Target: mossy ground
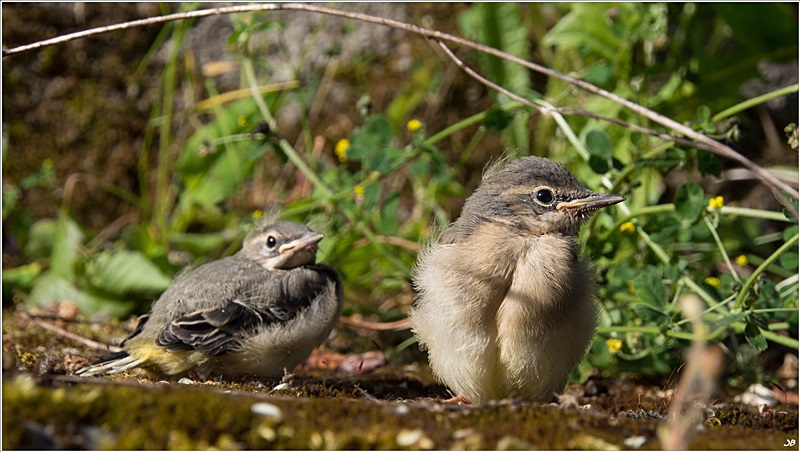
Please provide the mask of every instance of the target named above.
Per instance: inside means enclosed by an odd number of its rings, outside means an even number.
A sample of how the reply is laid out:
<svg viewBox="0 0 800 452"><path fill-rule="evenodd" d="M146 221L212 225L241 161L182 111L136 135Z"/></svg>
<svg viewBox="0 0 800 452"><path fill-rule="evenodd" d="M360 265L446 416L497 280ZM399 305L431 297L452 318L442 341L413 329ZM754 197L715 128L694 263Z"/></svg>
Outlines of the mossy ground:
<svg viewBox="0 0 800 452"><path fill-rule="evenodd" d="M70 375L68 369L83 357L92 359L98 352L37 326L29 316L5 310L3 317L3 448L222 449L610 449L661 449L660 434L668 414L663 387L627 379L591 379L587 384L568 387L575 403L539 404L505 401L483 406L466 406L443 402L449 394L423 371L391 364L365 375L347 375L300 366L287 389L273 390L279 381L218 379L190 384L160 381L132 375L85 379ZM705 418L697 421L698 430L689 444L692 449L783 449L788 440L798 440L797 406L781 405L761 411L722 398L705 408ZM120 325L93 325L76 321L47 320L54 325L85 337L125 336ZM280 414L260 414L259 404L267 403Z"/></svg>

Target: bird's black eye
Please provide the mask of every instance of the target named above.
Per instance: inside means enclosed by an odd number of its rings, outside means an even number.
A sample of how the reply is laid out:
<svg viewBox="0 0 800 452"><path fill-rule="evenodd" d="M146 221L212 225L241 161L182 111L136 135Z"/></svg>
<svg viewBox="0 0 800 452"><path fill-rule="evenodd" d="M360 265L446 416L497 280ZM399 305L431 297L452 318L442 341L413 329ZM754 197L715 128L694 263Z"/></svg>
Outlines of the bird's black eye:
<svg viewBox="0 0 800 452"><path fill-rule="evenodd" d="M534 196L537 202L544 205L548 205L553 202L554 196L551 190L546 188L540 188L534 192Z"/></svg>
<svg viewBox="0 0 800 452"><path fill-rule="evenodd" d="M275 237L271 235L269 236L268 237L266 243L269 248L274 248L277 243L277 241Z"/></svg>

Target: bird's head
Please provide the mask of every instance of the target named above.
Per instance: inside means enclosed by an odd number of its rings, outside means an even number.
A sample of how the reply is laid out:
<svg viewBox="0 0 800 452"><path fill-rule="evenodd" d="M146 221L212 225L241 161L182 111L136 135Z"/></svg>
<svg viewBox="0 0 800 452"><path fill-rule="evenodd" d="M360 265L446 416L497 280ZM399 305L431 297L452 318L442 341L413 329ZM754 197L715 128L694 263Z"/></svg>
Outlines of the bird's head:
<svg viewBox="0 0 800 452"><path fill-rule="evenodd" d="M558 234L577 236L582 223L598 209L624 201L625 197L620 195L596 193L584 187L563 165L541 157L529 156L518 159L486 175L481 185L466 202L459 220L465 222L461 225L463 232L470 233L481 221L495 221L507 223L522 234L531 235Z"/></svg>
<svg viewBox="0 0 800 452"><path fill-rule="evenodd" d="M239 252L245 257L259 264L268 270L281 269L290 269L315 263L316 258L317 246L324 234L315 232L302 224L285 221L280 221L263 225L256 228L245 238L242 250Z"/></svg>

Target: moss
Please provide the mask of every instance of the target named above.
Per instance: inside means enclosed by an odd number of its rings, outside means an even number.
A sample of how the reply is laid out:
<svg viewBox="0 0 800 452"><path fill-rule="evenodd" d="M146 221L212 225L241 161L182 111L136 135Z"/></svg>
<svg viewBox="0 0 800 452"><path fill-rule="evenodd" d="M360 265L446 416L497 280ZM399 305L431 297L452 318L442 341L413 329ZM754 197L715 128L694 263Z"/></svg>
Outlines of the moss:
<svg viewBox="0 0 800 452"><path fill-rule="evenodd" d="M24 318L4 311L4 352L15 359L4 362L3 387L3 448L208 449L553 449L624 446L625 439L639 435L645 439L641 449L661 448L656 432L668 414L658 386L637 385L628 380L602 382L607 389L596 395L579 397L579 405L591 404L589 409L563 409L546 404L500 402L479 407L440 403L448 396L445 388L416 374L410 376L391 365L371 374L355 376L299 367L287 390L273 391L279 380L246 379L219 379L187 385L125 375L84 380L66 374L65 355L90 358L100 354L34 326ZM782 448L787 438L797 438L797 406L783 406L762 411L737 404L721 403L706 411L706 422L689 445L694 449L727 449ZM85 337L124 337L122 326L61 322L57 325ZM252 413L251 406L261 401L275 405L283 414L278 418Z"/></svg>

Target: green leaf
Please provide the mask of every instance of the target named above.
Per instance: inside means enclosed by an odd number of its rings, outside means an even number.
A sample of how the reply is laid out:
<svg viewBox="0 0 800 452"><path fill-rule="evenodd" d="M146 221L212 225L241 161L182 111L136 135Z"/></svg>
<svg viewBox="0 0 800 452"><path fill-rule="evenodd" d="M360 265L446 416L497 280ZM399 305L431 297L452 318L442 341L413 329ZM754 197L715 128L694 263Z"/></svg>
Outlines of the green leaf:
<svg viewBox="0 0 800 452"><path fill-rule="evenodd" d="M356 161L361 160L373 153L382 151L388 146L391 141L392 137L391 125L389 119L383 115L376 115L367 120L363 127L352 134L350 142L350 146L347 151L348 159Z"/></svg>
<svg viewBox="0 0 800 452"><path fill-rule="evenodd" d="M705 199L705 195L703 189L697 184L689 182L682 185L677 189L675 197L675 211L678 217L684 220L692 221L698 218L699 214L703 211L707 203Z"/></svg>
<svg viewBox="0 0 800 452"><path fill-rule="evenodd" d="M71 281L74 276L74 267L78 257L78 248L83 238L83 235L79 227L67 214L62 212L59 216L53 244L52 259L50 271Z"/></svg>
<svg viewBox="0 0 800 452"><path fill-rule="evenodd" d="M589 159L589 165L594 172L598 174L604 174L608 172L610 168L608 162L607 158L600 157L596 155L591 155Z"/></svg>
<svg viewBox="0 0 800 452"><path fill-rule="evenodd" d="M604 131L599 129L595 129L588 132L585 138L585 143L588 150L591 154L606 160L611 157L613 150L613 146L610 136Z"/></svg>
<svg viewBox="0 0 800 452"><path fill-rule="evenodd" d="M35 279L42 273L42 266L38 261L33 263L13 268L3 269L2 274L2 282L3 300L9 300L13 295L13 290L29 291Z"/></svg>
<svg viewBox="0 0 800 452"><path fill-rule="evenodd" d="M513 120L514 116L508 112L498 107L492 107L487 113L483 120L483 124L487 129L495 132L499 132L504 130L510 126Z"/></svg>
<svg viewBox="0 0 800 452"><path fill-rule="evenodd" d="M758 327L753 324L749 323L745 328L745 335L747 342L757 350L761 353L767 349L767 342L763 335Z"/></svg>
<svg viewBox="0 0 800 452"><path fill-rule="evenodd" d="M638 275L634 277L632 283L635 295L644 303L655 308L661 308L665 306L667 302L667 293L657 268L653 266L649 265L641 270Z"/></svg>
<svg viewBox="0 0 800 452"><path fill-rule="evenodd" d="M417 179L421 178L423 176L428 176L430 172L430 162L428 157L424 155L417 157L409 166L409 171L414 178Z"/></svg>
<svg viewBox="0 0 800 452"><path fill-rule="evenodd" d="M706 105L702 105L697 108L696 114L697 112L697 118L699 122L704 123L708 122L711 116L711 109Z"/></svg>
<svg viewBox="0 0 800 452"><path fill-rule="evenodd" d="M400 199L399 194L394 193L386 200L381 208L381 213L380 232L385 235L390 236L396 234L399 228L399 224L397 212Z"/></svg>
<svg viewBox="0 0 800 452"><path fill-rule="evenodd" d="M792 225L784 230L783 235L783 239L784 241L788 241L796 235L798 234L798 225Z"/></svg>
<svg viewBox="0 0 800 452"><path fill-rule="evenodd" d="M54 272L48 272L37 281L28 298L27 304L32 303L39 306L47 306L60 301L68 300L74 302L81 311L89 315L102 313L117 317L123 317L130 314L137 304L104 298L80 290L69 281Z"/></svg>
<svg viewBox="0 0 800 452"><path fill-rule="evenodd" d="M365 188L363 200L363 207L367 210L373 209L380 199L382 192L381 186L376 183L370 185Z"/></svg>
<svg viewBox="0 0 800 452"><path fill-rule="evenodd" d="M794 251L788 251L780 256L779 261L780 265L787 270L792 271L798 269L798 253Z"/></svg>
<svg viewBox="0 0 800 452"><path fill-rule="evenodd" d="M721 168L717 159L714 155L705 151L697 150L698 169L702 175L713 175L719 177L721 173Z"/></svg>
<svg viewBox="0 0 800 452"><path fill-rule="evenodd" d="M53 219L43 219L36 222L31 226L27 242L24 249L24 255L31 260L43 258L51 255L56 234L57 234L58 222Z"/></svg>
<svg viewBox="0 0 800 452"><path fill-rule="evenodd" d="M172 279L163 272L140 252L121 249L114 251L100 253L87 264L86 275L93 286L106 292L120 296L131 294L152 294L164 291L170 284Z"/></svg>

